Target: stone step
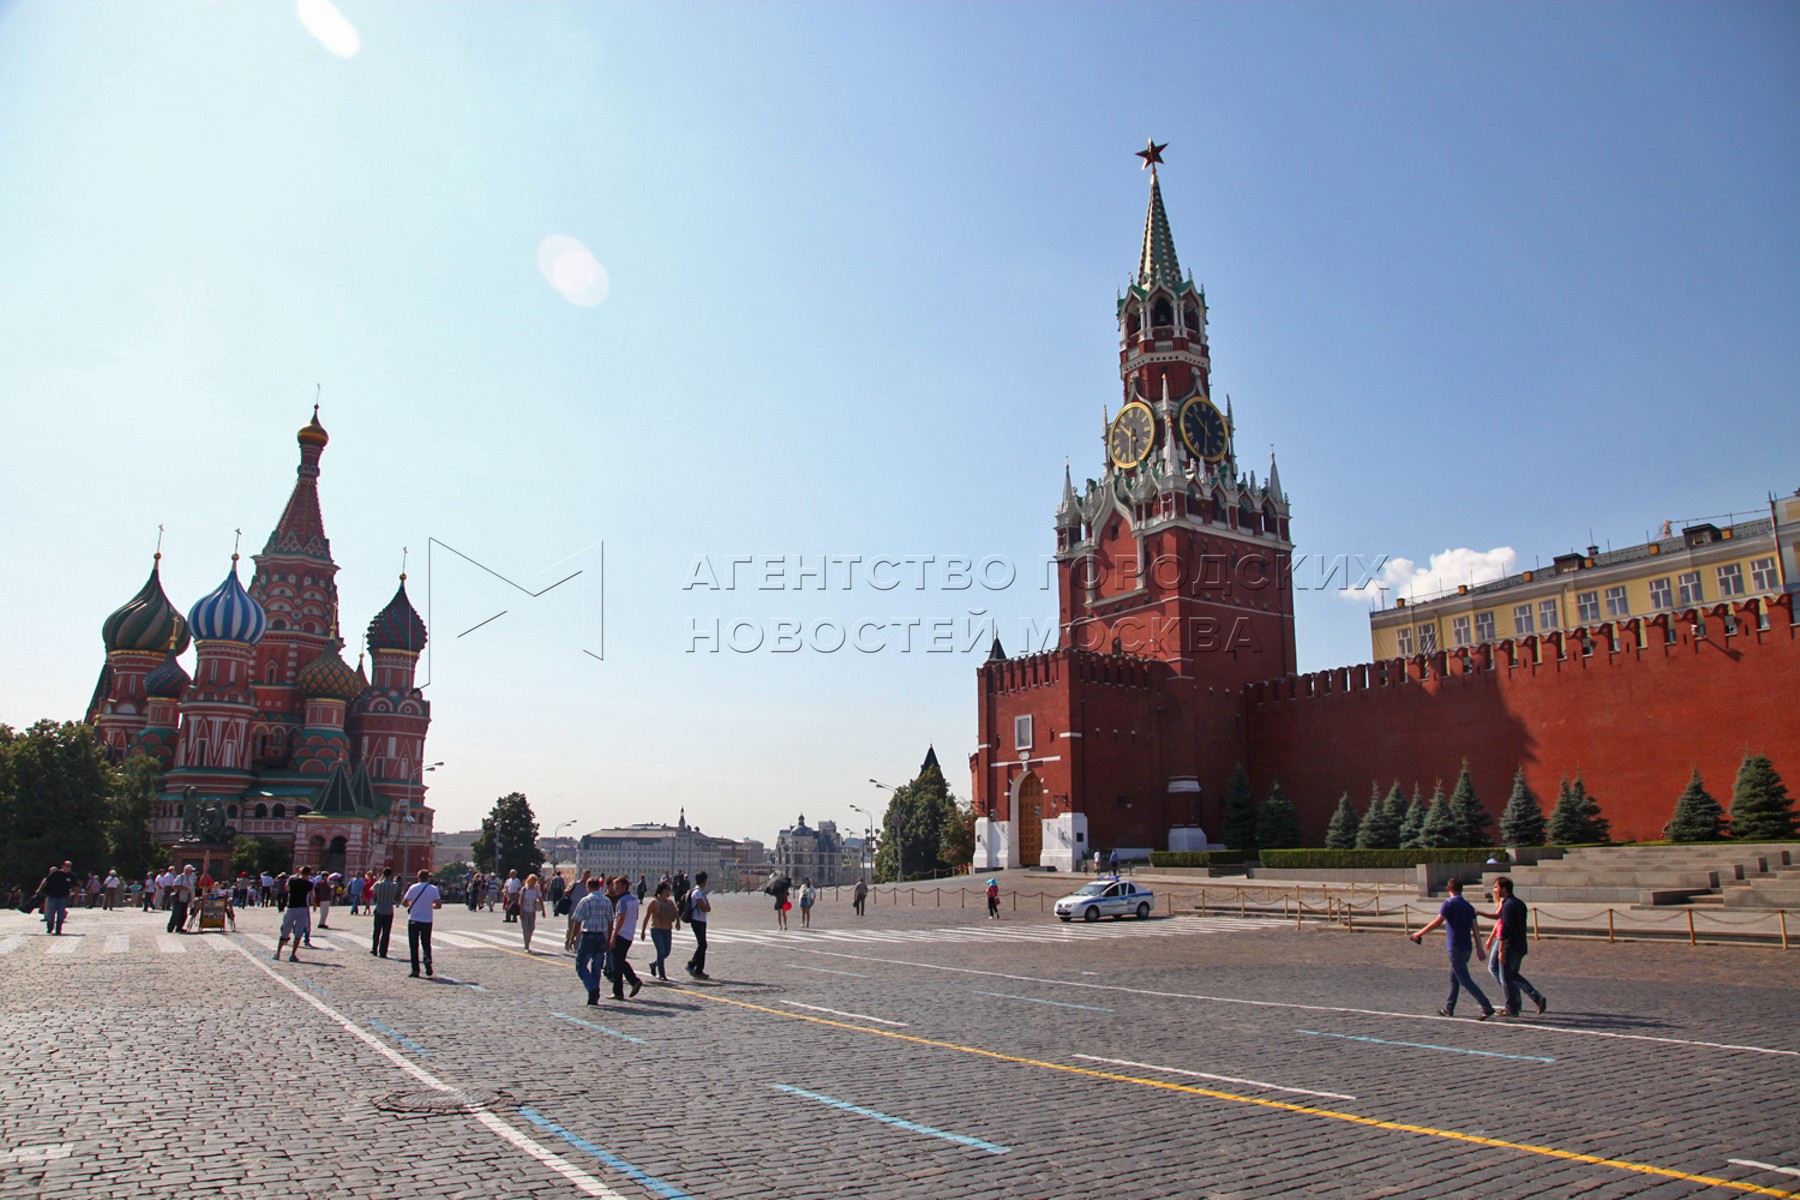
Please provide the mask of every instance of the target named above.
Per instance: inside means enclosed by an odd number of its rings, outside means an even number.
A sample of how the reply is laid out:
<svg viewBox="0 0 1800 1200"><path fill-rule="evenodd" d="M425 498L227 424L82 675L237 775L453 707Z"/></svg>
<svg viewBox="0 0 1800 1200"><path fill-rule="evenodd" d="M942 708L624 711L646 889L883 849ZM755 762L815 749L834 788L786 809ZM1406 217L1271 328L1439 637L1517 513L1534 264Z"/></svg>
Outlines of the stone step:
<svg viewBox="0 0 1800 1200"><path fill-rule="evenodd" d="M1530 887L1587 888L1596 887L1619 888L1689 888L1695 890L1710 890L1719 886L1721 881L1718 872L1689 870L1677 871L1663 871L1648 869L1623 869L1549 870L1544 867L1516 871L1512 876L1516 888Z"/></svg>
<svg viewBox="0 0 1800 1200"><path fill-rule="evenodd" d="M1800 883L1756 883L1727 888L1722 891L1723 903L1729 908L1787 909L1800 912Z"/></svg>
<svg viewBox="0 0 1800 1200"><path fill-rule="evenodd" d="M1515 895L1531 904L1564 903L1595 903L1626 906L1663 906L1690 902L1694 896L1709 894L1710 888L1654 888L1593 886L1571 887L1530 887L1516 886Z"/></svg>

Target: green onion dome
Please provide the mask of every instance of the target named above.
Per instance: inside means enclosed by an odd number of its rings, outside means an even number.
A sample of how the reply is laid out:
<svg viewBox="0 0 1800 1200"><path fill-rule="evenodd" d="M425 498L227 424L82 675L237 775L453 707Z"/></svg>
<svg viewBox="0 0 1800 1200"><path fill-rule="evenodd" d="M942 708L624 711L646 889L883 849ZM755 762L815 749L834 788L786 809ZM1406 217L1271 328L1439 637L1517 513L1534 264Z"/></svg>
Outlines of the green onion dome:
<svg viewBox="0 0 1800 1200"><path fill-rule="evenodd" d="M102 631L106 651L172 652L178 654L186 649L190 641L189 624L167 598L162 589L159 576L160 556L158 552L149 576L138 593L105 620Z"/></svg>

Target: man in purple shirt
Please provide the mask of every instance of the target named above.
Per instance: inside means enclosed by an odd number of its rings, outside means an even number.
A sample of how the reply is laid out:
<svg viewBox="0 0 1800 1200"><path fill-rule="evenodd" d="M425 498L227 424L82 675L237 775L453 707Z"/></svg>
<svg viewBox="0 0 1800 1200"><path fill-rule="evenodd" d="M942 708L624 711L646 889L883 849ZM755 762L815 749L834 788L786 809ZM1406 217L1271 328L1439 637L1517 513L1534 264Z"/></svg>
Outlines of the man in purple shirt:
<svg viewBox="0 0 1800 1200"><path fill-rule="evenodd" d="M1450 967L1450 985L1448 999L1438 1012L1441 1016L1452 1017L1461 989L1466 989L1482 1008L1478 1020L1487 1020L1495 1011L1469 974L1468 965L1473 950L1477 913L1473 906L1462 898L1462 885L1460 879L1454 877L1445 882L1448 894L1436 918L1410 937L1417 944L1421 944L1424 936L1440 926L1446 927L1448 955Z"/></svg>

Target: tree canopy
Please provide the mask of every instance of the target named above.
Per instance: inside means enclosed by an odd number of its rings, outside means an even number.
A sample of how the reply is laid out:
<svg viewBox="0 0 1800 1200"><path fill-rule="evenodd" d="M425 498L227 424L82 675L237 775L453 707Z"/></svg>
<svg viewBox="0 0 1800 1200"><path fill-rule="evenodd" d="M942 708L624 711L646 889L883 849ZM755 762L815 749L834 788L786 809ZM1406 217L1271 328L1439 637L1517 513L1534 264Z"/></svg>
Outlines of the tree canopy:
<svg viewBox="0 0 1800 1200"><path fill-rule="evenodd" d="M1546 835L1547 822L1539 801L1526 782L1523 768L1521 765L1516 772L1511 793L1500 820L1501 837L1509 844L1524 846L1542 846Z"/></svg>
<svg viewBox="0 0 1800 1200"><path fill-rule="evenodd" d="M521 878L541 870L544 858L536 842L539 830L537 822L525 794L514 792L497 799L489 815L482 820L481 829L471 848L471 855L478 871L503 875L516 870ZM496 862L496 839L500 856Z"/></svg>
<svg viewBox="0 0 1800 1200"><path fill-rule="evenodd" d="M1664 836L1672 842L1706 842L1720 840L1727 836L1727 820L1721 805L1705 788L1699 770L1695 767L1689 782L1677 801L1670 820L1664 829Z"/></svg>
<svg viewBox="0 0 1800 1200"><path fill-rule="evenodd" d="M108 800L114 789L115 774L102 744L89 725L45 719L20 732L0 724L0 883L16 883L28 890L44 877L50 864L69 860L75 873L104 872L109 868L107 836Z"/></svg>
<svg viewBox="0 0 1800 1200"><path fill-rule="evenodd" d="M1767 755L1754 754L1745 756L1735 781L1731 806L1732 835L1739 840L1775 841L1789 840L1795 837L1796 823L1793 800Z"/></svg>
<svg viewBox="0 0 1800 1200"><path fill-rule="evenodd" d="M1272 783L1270 792L1258 814L1258 842L1261 849L1297 848L1300 844L1300 833L1297 810L1278 780Z"/></svg>
<svg viewBox="0 0 1800 1200"><path fill-rule="evenodd" d="M928 757L916 779L892 792L883 819L875 856L875 879L890 882L900 879L902 866L906 879L927 878L970 861L973 854L973 812L958 803L933 755Z"/></svg>

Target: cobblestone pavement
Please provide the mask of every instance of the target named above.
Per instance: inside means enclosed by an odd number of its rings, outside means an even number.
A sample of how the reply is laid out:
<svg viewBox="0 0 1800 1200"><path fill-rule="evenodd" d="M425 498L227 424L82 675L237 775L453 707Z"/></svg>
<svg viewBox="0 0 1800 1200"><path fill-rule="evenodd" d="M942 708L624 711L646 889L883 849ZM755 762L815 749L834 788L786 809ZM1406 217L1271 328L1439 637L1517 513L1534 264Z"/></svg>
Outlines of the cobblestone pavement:
<svg viewBox="0 0 1800 1200"><path fill-rule="evenodd" d="M882 905L858 919L841 899L817 910L814 929L779 932L762 896L720 899L706 984L681 973L692 940L679 933L673 983L589 1008L551 923L528 958L501 917L448 906L440 915L435 979L408 978L401 929L393 962L367 954L367 920L339 908L299 964L271 961L274 910L240 913L240 934L171 937L156 914L74 911L60 939L21 914L0 914L0 1197L540 1197L1169 1197L1534 1195L1600 1197L1800 1194L1800 953L1754 948L1541 943L1526 960L1550 1011L1509 1021L1436 1018L1445 975L1442 943L1215 917L1067 925L1024 911L990 923L974 908Z"/></svg>

